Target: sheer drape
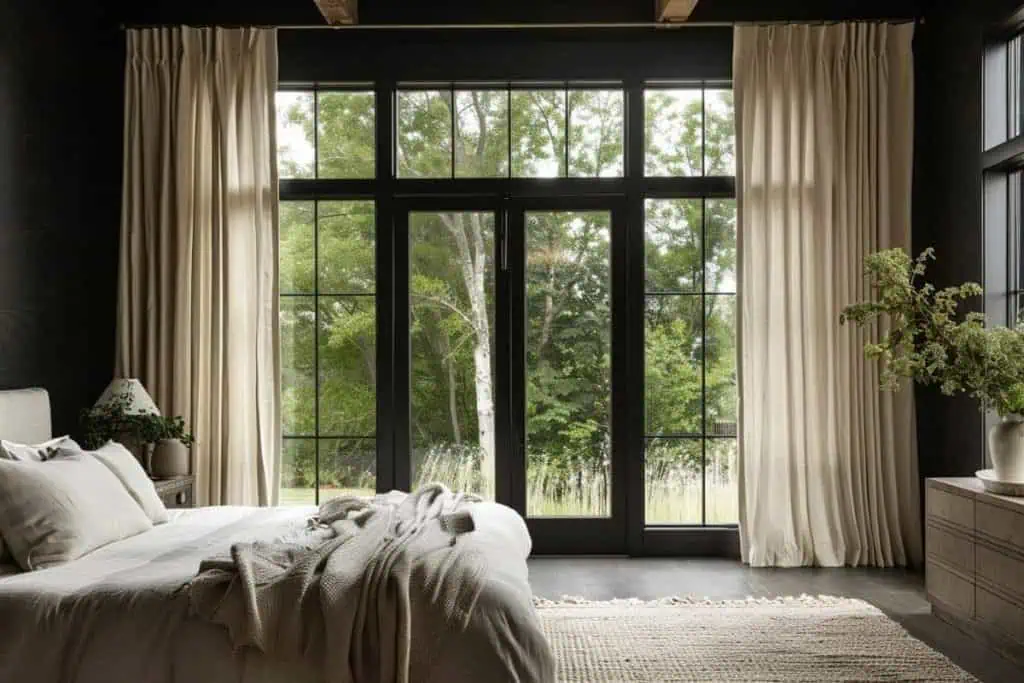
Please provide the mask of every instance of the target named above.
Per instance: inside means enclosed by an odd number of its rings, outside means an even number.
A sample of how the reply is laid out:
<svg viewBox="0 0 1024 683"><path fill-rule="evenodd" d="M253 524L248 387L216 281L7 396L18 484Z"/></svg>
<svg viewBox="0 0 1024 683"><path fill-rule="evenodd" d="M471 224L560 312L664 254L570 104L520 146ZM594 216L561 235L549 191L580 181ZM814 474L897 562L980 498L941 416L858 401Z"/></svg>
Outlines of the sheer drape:
<svg viewBox="0 0 1024 683"><path fill-rule="evenodd" d="M199 504L269 504L275 502L280 451L277 262L278 236L274 101L277 77L276 33L271 29L162 28L127 31L123 198L117 351L117 372L141 379L165 414L182 415L194 431L193 461Z"/></svg>
<svg viewBox="0 0 1024 683"><path fill-rule="evenodd" d="M886 247L910 247L913 101L912 25L843 24L823 26L741 26L735 31L734 80L738 133L738 177L740 216L741 532L744 560L755 566L903 565L920 561L919 491L912 392L879 393L877 366L862 357L862 344L871 337L837 321L843 307L867 295L862 269L864 255Z"/></svg>

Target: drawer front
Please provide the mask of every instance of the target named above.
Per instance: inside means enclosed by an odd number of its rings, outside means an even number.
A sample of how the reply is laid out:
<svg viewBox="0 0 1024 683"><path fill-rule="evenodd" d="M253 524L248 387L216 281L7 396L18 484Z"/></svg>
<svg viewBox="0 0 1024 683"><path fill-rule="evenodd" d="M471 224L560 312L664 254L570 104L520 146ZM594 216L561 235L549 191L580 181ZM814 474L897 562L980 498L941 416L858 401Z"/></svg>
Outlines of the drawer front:
<svg viewBox="0 0 1024 683"><path fill-rule="evenodd" d="M969 576L973 576L975 569L975 545L973 540L969 537L959 535L929 524L926 537L926 546L929 560L935 560L963 572Z"/></svg>
<svg viewBox="0 0 1024 683"><path fill-rule="evenodd" d="M979 535L984 535L1016 548L1020 553L1024 555L1024 515L1015 511L978 501L976 510L977 520L977 531Z"/></svg>
<svg viewBox="0 0 1024 683"><path fill-rule="evenodd" d="M975 609L975 587L973 583L939 566L932 561L928 561L926 567L926 582L929 598L933 601L937 601L954 610L961 616L973 618Z"/></svg>
<svg viewBox="0 0 1024 683"><path fill-rule="evenodd" d="M1024 609L979 587L977 591L977 619L993 627L1017 643L1024 644Z"/></svg>
<svg viewBox="0 0 1024 683"><path fill-rule="evenodd" d="M975 522L975 503L974 498L956 495L932 486L928 488L926 495L927 516L929 520L938 519L950 524L967 529L973 529Z"/></svg>
<svg viewBox="0 0 1024 683"><path fill-rule="evenodd" d="M1024 561L988 547L983 544L979 543L977 547L976 561L978 581L984 580L996 586L1012 598L1024 603Z"/></svg>

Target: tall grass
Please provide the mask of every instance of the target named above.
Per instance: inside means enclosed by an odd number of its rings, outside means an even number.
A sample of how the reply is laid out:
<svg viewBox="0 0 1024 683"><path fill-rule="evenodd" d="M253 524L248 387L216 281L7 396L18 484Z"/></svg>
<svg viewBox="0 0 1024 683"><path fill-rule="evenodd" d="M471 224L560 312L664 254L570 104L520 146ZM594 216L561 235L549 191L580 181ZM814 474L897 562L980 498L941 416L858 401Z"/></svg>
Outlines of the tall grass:
<svg viewBox="0 0 1024 683"><path fill-rule="evenodd" d="M662 460L646 468L645 495L646 523L654 524L729 524L738 521L738 493L736 483L736 457L734 441L709 446L705 477L703 482L699 465L684 461L672 463ZM610 467L583 467L570 474L542 463L527 468L527 514L532 517L597 517L610 515ZM494 499L494 478L482 474L477 449L456 446L431 448L414 454L414 488L429 482L443 482L454 490L475 492L488 499ZM363 478L346 487L321 487L321 501L343 494L371 495L374 488ZM312 488L282 488L281 505L310 505L315 501Z"/></svg>

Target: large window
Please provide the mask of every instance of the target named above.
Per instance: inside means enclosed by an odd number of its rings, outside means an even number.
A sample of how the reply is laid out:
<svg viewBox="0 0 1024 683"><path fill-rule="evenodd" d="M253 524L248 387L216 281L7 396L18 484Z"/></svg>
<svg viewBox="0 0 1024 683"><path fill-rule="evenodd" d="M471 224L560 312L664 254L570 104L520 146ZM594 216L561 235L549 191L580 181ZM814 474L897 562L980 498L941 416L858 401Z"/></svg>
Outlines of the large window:
<svg viewBox="0 0 1024 683"><path fill-rule="evenodd" d="M594 520L594 537L626 529L624 500L642 500L643 514L629 524L657 528L737 523L736 220L732 91L723 85L503 82L302 87L281 91L277 111L281 198L281 315L284 393L283 503L315 503L343 491L369 492L438 481L514 505L531 520L548 520L562 531L574 520Z"/></svg>
<svg viewBox="0 0 1024 683"><path fill-rule="evenodd" d="M989 34L985 51L983 109L984 113L982 162L984 197L984 270L983 277L985 317L989 325L1013 326L1024 322L1024 219L1024 86L1024 10L1020 10L1000 25L993 27ZM998 416L992 413L985 417L989 426L997 422Z"/></svg>
<svg viewBox="0 0 1024 683"><path fill-rule="evenodd" d="M736 205L733 199L659 197L645 200L645 511L647 524L725 524L738 522L736 418L737 414L736 346ZM646 91L646 171L648 175L734 175L734 123L731 91L718 89L659 89Z"/></svg>
<svg viewBox="0 0 1024 683"><path fill-rule="evenodd" d="M1024 169L1024 39L1020 32L1024 14L1018 13L1003 25L995 28L986 51L984 82L984 109L985 115L983 160L985 195L985 314L990 323L1012 325L1021 321L1023 253L1024 199L1022 180Z"/></svg>
<svg viewBox="0 0 1024 683"><path fill-rule="evenodd" d="M376 489L376 329L375 206L373 200L283 200L280 205L280 315L282 362L282 432L284 436L281 487L282 504L312 504L342 492L371 493ZM355 178L372 176L374 169L374 97L372 92L281 92L278 97L279 170L283 176L301 178Z"/></svg>

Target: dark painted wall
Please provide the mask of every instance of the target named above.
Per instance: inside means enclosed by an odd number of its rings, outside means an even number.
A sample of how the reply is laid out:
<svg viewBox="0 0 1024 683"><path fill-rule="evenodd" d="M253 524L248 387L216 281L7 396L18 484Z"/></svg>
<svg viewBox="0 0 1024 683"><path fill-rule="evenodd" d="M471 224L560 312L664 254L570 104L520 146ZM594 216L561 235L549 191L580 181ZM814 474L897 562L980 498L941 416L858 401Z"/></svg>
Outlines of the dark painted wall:
<svg viewBox="0 0 1024 683"><path fill-rule="evenodd" d="M914 200L914 242L917 252L931 245L936 248L938 260L928 269L940 287L967 281L983 282L983 244L981 154L982 142L982 61L985 30L1011 13L1023 0L983 0L969 3L937 2L925 14L925 23L919 27L915 47L917 68L916 149ZM984 464L984 419L973 402L965 398L949 399L932 390L918 390L918 432L922 476L971 475Z"/></svg>
<svg viewBox="0 0 1024 683"><path fill-rule="evenodd" d="M116 27L116 16L85 4L5 0L0 3L0 388L43 386L51 392L56 432L74 431L79 410L93 403L113 374L113 359L120 187L122 38Z"/></svg>
<svg viewBox="0 0 1024 683"><path fill-rule="evenodd" d="M675 79L681 78L729 81L732 71L732 30L726 27L706 27L684 31L664 31L651 28L605 29L554 29L422 30L386 29L346 32L283 29L278 32L279 56L279 76L282 82L303 82L372 81L385 78L403 82L588 80ZM595 59L596 54L614 54L614 59Z"/></svg>

